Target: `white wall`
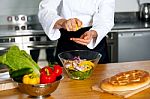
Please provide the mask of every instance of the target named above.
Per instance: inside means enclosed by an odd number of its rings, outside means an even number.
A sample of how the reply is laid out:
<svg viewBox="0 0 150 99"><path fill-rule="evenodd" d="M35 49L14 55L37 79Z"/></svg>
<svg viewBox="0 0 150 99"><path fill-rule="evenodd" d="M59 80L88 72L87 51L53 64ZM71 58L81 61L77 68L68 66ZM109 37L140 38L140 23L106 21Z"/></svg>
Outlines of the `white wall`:
<svg viewBox="0 0 150 99"><path fill-rule="evenodd" d="M116 0L116 7L115 11L118 12L128 12L137 11L138 9L138 4L136 0Z"/></svg>
<svg viewBox="0 0 150 99"><path fill-rule="evenodd" d="M115 11L118 12L134 12L139 11L139 6L137 0L116 0L116 6ZM145 3L146 3L150 2L150 0L139 0L140 4Z"/></svg>
<svg viewBox="0 0 150 99"><path fill-rule="evenodd" d="M27 14L28 15L33 14L37 14L38 10L38 5L41 0L0 0L0 15L7 15L22 14Z"/></svg>

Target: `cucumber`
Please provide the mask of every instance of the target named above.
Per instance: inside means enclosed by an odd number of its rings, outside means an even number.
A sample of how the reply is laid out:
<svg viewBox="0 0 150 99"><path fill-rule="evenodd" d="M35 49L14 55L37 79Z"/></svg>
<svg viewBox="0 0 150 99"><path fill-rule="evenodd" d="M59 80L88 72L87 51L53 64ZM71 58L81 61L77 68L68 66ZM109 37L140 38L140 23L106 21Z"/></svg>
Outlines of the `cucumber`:
<svg viewBox="0 0 150 99"><path fill-rule="evenodd" d="M24 75L29 74L33 72L33 69L31 68L24 68L22 69L10 72L10 77L12 78L23 77Z"/></svg>
<svg viewBox="0 0 150 99"><path fill-rule="evenodd" d="M22 83L23 81L22 82L23 76L19 76L21 77L17 77L13 78L13 80L19 83Z"/></svg>

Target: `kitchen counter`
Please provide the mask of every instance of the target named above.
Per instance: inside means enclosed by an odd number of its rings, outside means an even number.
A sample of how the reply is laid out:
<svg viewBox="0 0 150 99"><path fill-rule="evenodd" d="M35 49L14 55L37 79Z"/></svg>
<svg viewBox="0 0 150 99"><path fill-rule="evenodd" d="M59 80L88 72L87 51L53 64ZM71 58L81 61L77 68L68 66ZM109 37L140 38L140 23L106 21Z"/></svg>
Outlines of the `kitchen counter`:
<svg viewBox="0 0 150 99"><path fill-rule="evenodd" d="M146 60L148 61L136 61L132 62L116 63L102 64L98 64L94 72L90 78L85 80L75 80L69 79L65 72L64 73L64 79L63 79L55 92L50 95L52 96L45 98L48 99L123 99L123 98L106 93L103 93L95 91L92 90L91 87L92 86L96 84L100 84L98 83L103 79L107 77L109 77L113 75L122 71L125 71L135 69L139 69L146 70L150 72L150 60ZM0 93L1 99L30 99L29 96L24 94L20 92L16 89L10 89L12 90L1 91ZM150 88L147 89L142 91L128 98L129 99L150 99Z"/></svg>
<svg viewBox="0 0 150 99"><path fill-rule="evenodd" d="M133 31L131 32L136 31L150 31L150 22L146 22L141 20L139 17L139 12L123 12L121 13L115 13L115 24L111 31L112 32L126 32L130 31L128 32Z"/></svg>
<svg viewBox="0 0 150 99"><path fill-rule="evenodd" d="M136 21L131 22L133 21L128 22L130 21L125 22L115 23L114 27L112 28L111 32L127 32L140 31L138 32L143 31L141 32L146 31L150 31L150 22L145 22L138 20Z"/></svg>

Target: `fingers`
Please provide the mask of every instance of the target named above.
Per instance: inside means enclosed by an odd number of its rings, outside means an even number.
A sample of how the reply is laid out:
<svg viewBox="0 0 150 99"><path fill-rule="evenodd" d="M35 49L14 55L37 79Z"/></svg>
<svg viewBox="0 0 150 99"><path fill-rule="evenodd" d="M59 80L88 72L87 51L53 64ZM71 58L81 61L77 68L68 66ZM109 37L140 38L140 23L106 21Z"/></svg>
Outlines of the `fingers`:
<svg viewBox="0 0 150 99"><path fill-rule="evenodd" d="M78 19L77 18L74 18L66 20L64 24L65 26L62 27L66 27L64 28L68 31L76 31L82 26L82 22Z"/></svg>
<svg viewBox="0 0 150 99"><path fill-rule="evenodd" d="M76 25L76 23L74 19L69 19L68 21L67 19L66 26L67 31L75 31Z"/></svg>
<svg viewBox="0 0 150 99"><path fill-rule="evenodd" d="M71 38L69 39L79 44L84 45L88 45L89 42L90 41L86 40L79 38Z"/></svg>
<svg viewBox="0 0 150 99"><path fill-rule="evenodd" d="M90 42L91 40L92 39L87 36L82 36L84 37L76 38L71 38L69 39L79 44L84 45L88 45Z"/></svg>
<svg viewBox="0 0 150 99"><path fill-rule="evenodd" d="M79 44L86 45L88 45L92 39L93 39L90 31L85 32L83 35L82 34L80 38L71 38L69 39Z"/></svg>

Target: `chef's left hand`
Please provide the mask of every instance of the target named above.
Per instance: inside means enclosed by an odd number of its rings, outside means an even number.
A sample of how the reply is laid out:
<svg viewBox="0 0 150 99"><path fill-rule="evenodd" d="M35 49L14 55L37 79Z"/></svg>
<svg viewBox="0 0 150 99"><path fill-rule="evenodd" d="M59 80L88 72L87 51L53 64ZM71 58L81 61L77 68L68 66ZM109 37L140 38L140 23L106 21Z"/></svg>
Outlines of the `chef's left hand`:
<svg viewBox="0 0 150 99"><path fill-rule="evenodd" d="M96 38L97 36L97 32L93 30L91 30L86 32L82 35L81 36L80 38L71 38L69 39L75 42L82 45L86 45L85 46L89 44L91 40Z"/></svg>

